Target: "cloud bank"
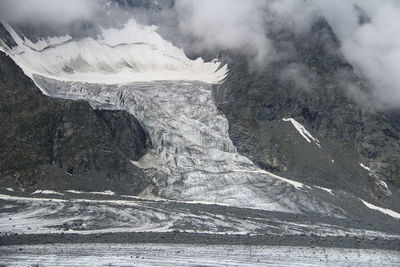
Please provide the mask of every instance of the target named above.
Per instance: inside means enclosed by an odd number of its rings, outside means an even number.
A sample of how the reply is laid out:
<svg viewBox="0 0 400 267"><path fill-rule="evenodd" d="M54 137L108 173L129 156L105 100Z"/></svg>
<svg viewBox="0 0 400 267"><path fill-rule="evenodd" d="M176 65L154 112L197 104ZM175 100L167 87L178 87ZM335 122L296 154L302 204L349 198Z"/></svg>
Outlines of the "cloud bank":
<svg viewBox="0 0 400 267"><path fill-rule="evenodd" d="M175 5L179 15L179 26L181 31L194 35L199 41L197 45L199 49L204 48L211 50L219 49L236 50L244 52L254 60L260 62L274 56L272 44L265 34L266 30L263 15L267 6L267 2L262 0L241 1L227 0L204 0L200 1L186 0L178 0Z"/></svg>
<svg viewBox="0 0 400 267"><path fill-rule="evenodd" d="M326 18L341 42L341 51L347 59L356 69L360 73L372 83L375 89L372 93L376 104L382 107L400 107L400 2L396 0L257 0L238 1L234 0L221 0L217 1L209 0L177 0L176 7L179 15L180 29L197 37L199 41L198 46L207 49L223 49L244 51L258 63L267 63L279 59L274 46L266 33L278 24L289 28L295 33L300 33L308 31L315 20L322 17Z"/></svg>
<svg viewBox="0 0 400 267"><path fill-rule="evenodd" d="M375 4L378 1L367 1L358 4L365 9L370 18L370 22L360 25L353 25L346 31L337 32L342 42L342 51L347 59L357 69L374 85L373 96L379 106L387 108L396 108L400 107L400 13L400 7L396 1L382 1L380 5ZM346 27L342 23L340 27Z"/></svg>

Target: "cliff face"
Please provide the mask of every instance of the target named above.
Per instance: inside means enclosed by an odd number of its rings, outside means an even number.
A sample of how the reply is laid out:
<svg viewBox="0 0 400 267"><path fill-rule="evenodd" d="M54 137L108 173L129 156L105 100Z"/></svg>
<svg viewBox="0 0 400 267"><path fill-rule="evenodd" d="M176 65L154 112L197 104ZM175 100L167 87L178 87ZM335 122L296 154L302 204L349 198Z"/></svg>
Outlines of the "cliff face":
<svg viewBox="0 0 400 267"><path fill-rule="evenodd" d="M122 193L136 194L142 191L149 183L141 169L134 166L130 161L139 159L146 151L148 140L145 132L135 118L123 111L100 111L92 109L88 103L81 101L70 101L50 98L43 95L15 64L10 58L1 52L0 59L0 181L3 186L20 187L31 189L50 189L61 190L70 189L92 191L112 190Z"/></svg>
<svg viewBox="0 0 400 267"><path fill-rule="evenodd" d="M263 168L293 179L331 188L349 190L355 193L372 195L378 198L385 198L391 194L379 180L386 182L391 188L400 186L400 160L398 156L400 151L398 111L382 112L377 110L364 99L357 99L352 95L351 86L357 86L368 95L368 84L358 76L352 67L341 54L338 41L328 25L323 21L318 21L309 33L297 36L287 31L274 32L273 39L276 47L291 47L285 53L286 57L256 71L250 68L245 58L232 54L227 56L230 72L225 82L216 88L215 94L219 108L226 116L230 124L230 136L241 153L247 155ZM285 122L282 118L293 118L304 126L320 141L321 148L304 140L290 122ZM371 172L361 166L360 163L371 168Z"/></svg>

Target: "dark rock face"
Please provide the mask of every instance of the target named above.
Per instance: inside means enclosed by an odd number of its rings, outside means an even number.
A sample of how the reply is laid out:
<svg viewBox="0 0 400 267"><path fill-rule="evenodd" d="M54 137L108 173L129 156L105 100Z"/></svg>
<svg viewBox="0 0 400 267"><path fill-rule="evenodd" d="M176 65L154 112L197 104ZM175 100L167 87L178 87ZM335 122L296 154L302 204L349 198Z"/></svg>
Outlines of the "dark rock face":
<svg viewBox="0 0 400 267"><path fill-rule="evenodd" d="M393 111L384 113L377 110L364 99L357 101L351 94L350 86L359 86L368 96L368 84L357 76L351 65L346 62L339 49L339 42L325 21L318 21L308 34L295 35L285 29L271 34L276 46L283 50L285 57L257 71L252 70L246 59L236 55L227 56L230 72L224 83L216 87L215 94L218 105L229 121L231 138L240 152L248 156L262 168L293 179L330 188L351 190L359 195L373 196L377 198L384 198L388 195L377 184L377 177L387 182L390 187L395 186L400 187L400 169L399 112ZM301 137L290 122L284 122L281 118L294 118L308 129L312 135L321 141L321 148L309 143ZM360 167L360 163L370 166L374 175Z"/></svg>
<svg viewBox="0 0 400 267"><path fill-rule="evenodd" d="M117 6L123 8L138 8L150 10L161 10L165 8L169 8L173 6L175 1L173 0L153 1L155 0L110 0L112 1L108 1L114 6Z"/></svg>
<svg viewBox="0 0 400 267"><path fill-rule="evenodd" d="M149 183L142 170L131 164L130 160L137 160L146 152L148 140L145 132L135 118L125 112L119 111L101 111L93 110L88 103L80 101L70 101L55 99L44 96L14 63L5 55L1 52L0 60L0 184L12 187L19 186L34 189L49 189L60 190L69 189L93 191L111 190L122 193L136 194L142 191Z"/></svg>

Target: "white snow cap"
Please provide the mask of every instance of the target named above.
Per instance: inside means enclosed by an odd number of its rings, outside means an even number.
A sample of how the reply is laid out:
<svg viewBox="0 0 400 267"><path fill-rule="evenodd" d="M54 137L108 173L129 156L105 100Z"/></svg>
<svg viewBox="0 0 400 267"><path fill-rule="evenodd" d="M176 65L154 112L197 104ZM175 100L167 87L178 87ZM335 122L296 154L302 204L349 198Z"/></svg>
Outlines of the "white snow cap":
<svg viewBox="0 0 400 267"><path fill-rule="evenodd" d="M96 38L86 38L79 40L74 40L69 36L42 39L35 43L25 37L21 38L12 27L6 24L5 26L19 46L8 52L17 64L23 69L26 74L32 78L34 74L63 81L78 81L94 83L115 84L134 82L141 82L161 80L195 80L210 83L217 83L225 77L227 70L227 66L221 66L218 61L205 62L200 58L193 60L187 58L182 49L163 39L156 31L156 27L140 25L132 18L121 29L102 29L101 35Z"/></svg>

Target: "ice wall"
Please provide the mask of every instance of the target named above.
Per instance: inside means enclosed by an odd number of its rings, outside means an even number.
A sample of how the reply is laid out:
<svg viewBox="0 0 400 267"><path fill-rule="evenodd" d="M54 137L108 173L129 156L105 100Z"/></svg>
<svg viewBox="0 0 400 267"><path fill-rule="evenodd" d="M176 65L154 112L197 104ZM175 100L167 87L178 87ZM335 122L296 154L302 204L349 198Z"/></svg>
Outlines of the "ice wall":
<svg viewBox="0 0 400 267"><path fill-rule="evenodd" d="M26 37L19 34L8 24L3 24L18 46L13 48L7 47L5 43L0 40L0 44L30 78L34 74L65 81L77 81L113 84L140 81L173 80L196 80L211 83L216 83L225 77L227 68L216 61L210 62L205 62L200 58L193 60L187 58L183 51L161 37L157 32L155 26L144 26L137 24L135 20L131 19L123 27L115 29L101 29L101 33L95 38L89 38L73 39L70 35L41 39L35 44Z"/></svg>

